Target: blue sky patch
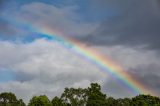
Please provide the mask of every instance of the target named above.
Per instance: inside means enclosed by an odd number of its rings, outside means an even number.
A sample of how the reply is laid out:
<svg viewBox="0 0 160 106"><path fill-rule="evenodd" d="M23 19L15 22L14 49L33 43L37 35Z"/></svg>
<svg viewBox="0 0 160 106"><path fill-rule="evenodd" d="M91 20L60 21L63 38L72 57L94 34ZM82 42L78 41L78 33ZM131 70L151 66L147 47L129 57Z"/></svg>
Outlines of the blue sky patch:
<svg viewBox="0 0 160 106"><path fill-rule="evenodd" d="M16 79L16 76L14 72L10 70L0 70L0 82L5 82L12 81Z"/></svg>

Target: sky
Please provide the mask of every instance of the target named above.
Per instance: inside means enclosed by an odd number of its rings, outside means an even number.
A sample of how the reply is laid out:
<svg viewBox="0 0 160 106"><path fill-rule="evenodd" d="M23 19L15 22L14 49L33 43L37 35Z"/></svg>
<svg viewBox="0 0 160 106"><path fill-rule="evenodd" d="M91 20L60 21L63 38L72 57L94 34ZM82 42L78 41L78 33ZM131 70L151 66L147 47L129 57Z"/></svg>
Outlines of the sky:
<svg viewBox="0 0 160 106"><path fill-rule="evenodd" d="M14 92L18 97L24 99L26 103L33 95L41 95L46 94L49 98L53 98L56 95L60 96L65 87L88 87L91 82L98 82L102 87L102 91L108 95L106 96L112 96L116 98L122 97L131 97L135 95L113 78L108 74L103 72L91 62L80 56L69 49L73 47L65 47L55 38L51 38L44 33L47 29L58 37L63 37L66 39L74 39L82 44L86 47L92 49L102 55L108 57L118 64L132 76L153 91L160 95L160 54L160 12L160 4L159 0L102 0L0 0L0 76L0 92L9 91Z"/></svg>

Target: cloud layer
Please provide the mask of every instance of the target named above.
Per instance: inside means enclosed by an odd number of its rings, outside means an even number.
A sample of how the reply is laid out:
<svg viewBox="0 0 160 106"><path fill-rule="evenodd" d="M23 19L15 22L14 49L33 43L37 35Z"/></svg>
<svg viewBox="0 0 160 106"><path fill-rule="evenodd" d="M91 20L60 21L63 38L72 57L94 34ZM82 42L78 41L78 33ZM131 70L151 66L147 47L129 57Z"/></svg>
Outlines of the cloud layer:
<svg viewBox="0 0 160 106"><path fill-rule="evenodd" d="M5 82L1 82L0 91L12 91L14 92L23 98L24 94L28 96L24 99L28 99L32 94L32 96L36 94L42 94L44 93L49 94L50 97L55 95L59 92L56 91L62 92L64 88L64 87L75 86L85 86L83 87L88 86L89 83L93 81L98 81L102 80L105 76L102 72L98 71L98 69L91 64L85 61L77 56L69 50L59 45L55 42L52 42L41 39L42 40L37 40L32 43L26 44L17 44L9 42L0 42L1 46L0 51L0 59L5 61L1 61L0 64L1 70L7 69L15 73L15 77L14 81Z"/></svg>
<svg viewBox="0 0 160 106"><path fill-rule="evenodd" d="M127 89L117 82L113 80L111 76L104 75L100 70L92 64L88 63L85 59L79 57L70 50L71 48L65 48L57 42L47 40L42 38L39 33L46 29L53 32L60 32L66 38L72 38L78 40L87 46L111 58L119 64L132 75L142 83L151 88L159 94L160 78L159 70L160 66L159 50L160 40L159 36L160 32L159 29L160 25L159 0L150 1L152 0L120 0L70 0L67 2L62 1L58 2L43 1L43 0L34 2L25 0L20 2L11 1L5 2L2 0L0 3L1 10L0 15L0 61L0 73L8 74L8 80L0 79L0 92L7 91L15 92L19 97L24 98L26 102L30 97L34 95L47 94L50 98L61 93L65 87L76 86L86 87L91 82L101 82L104 92L115 97L130 97L135 95L125 91ZM40 32L36 30L40 28Z"/></svg>
<svg viewBox="0 0 160 106"><path fill-rule="evenodd" d="M85 37L82 37L82 41L85 41L92 44L99 45L118 45L133 46L154 49L159 49L159 38L160 30L159 32L160 22L160 13L158 12L160 9L160 5L158 0L151 1L149 0L143 0L139 1L135 0L133 1L129 0L125 1L127 0L119 1L122 3L120 3L115 0L109 1L111 0L106 0L104 4L102 4L106 6L110 5L114 5L111 7L118 12L116 16L112 16L111 18L106 18L97 29L92 33ZM101 5L102 1L98 4Z"/></svg>

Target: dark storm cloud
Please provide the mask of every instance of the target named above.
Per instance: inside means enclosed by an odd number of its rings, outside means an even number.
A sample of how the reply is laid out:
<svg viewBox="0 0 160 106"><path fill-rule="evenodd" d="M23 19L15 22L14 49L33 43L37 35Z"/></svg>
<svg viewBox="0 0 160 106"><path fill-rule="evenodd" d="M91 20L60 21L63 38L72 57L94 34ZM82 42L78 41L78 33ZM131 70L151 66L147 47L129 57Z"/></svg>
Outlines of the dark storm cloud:
<svg viewBox="0 0 160 106"><path fill-rule="evenodd" d="M21 82L30 81L36 78L35 77L35 76L28 74L27 74L23 72L19 72L17 73L16 74L16 80Z"/></svg>
<svg viewBox="0 0 160 106"><path fill-rule="evenodd" d="M135 69L130 69L132 70L131 74L143 84L150 88L151 89L157 92L159 91L160 83L160 77L159 70L160 68L158 64L157 65L155 64L151 64L149 65L145 65L137 67L133 68ZM156 94L159 95L160 95L160 94Z"/></svg>
<svg viewBox="0 0 160 106"><path fill-rule="evenodd" d="M101 24L99 28L92 33L86 37L80 38L83 41L85 41L90 44L99 45L104 45L108 44L115 45L144 46L155 49L153 48L159 49L160 41L160 29L159 31L160 25L160 12L159 14L160 8L160 2L157 0L140 0L142 1L136 0L122 0L124 1L120 3L118 2L114 2L117 0L109 1L111 0L106 0L103 4L103 6L105 2L107 7L109 5L106 3L112 4L114 8L114 10L118 11L117 16L114 16L110 18L108 18L103 22Z"/></svg>
<svg viewBox="0 0 160 106"><path fill-rule="evenodd" d="M160 74L158 74L159 72L160 67L156 65L151 64L149 65L145 65L137 67L133 68L135 69L129 69L133 71L128 72L133 76L134 80L135 79L141 83L143 85L147 87L147 89L150 89L158 94L155 95L160 95L159 91L160 83ZM113 96L117 98L122 97L131 97L133 96L132 92L130 92L129 88L126 87L112 78L110 78L109 81L105 82L102 88L103 88L102 90L106 92L107 92L108 97L109 96ZM135 96L138 94L133 95Z"/></svg>

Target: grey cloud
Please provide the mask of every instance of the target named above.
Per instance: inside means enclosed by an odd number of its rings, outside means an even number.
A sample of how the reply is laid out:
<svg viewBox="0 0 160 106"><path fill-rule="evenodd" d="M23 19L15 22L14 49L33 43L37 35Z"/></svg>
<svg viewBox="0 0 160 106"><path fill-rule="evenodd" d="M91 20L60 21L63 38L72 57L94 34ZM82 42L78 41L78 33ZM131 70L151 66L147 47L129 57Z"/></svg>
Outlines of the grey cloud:
<svg viewBox="0 0 160 106"><path fill-rule="evenodd" d="M159 71L160 67L160 58L158 55L157 57L156 51L147 50L141 49L133 48L122 46L94 46L93 48L97 50L98 51L100 51L107 56L110 57L110 58L121 66L122 66L125 71L126 71L141 83L145 85L153 91L156 91L158 96L159 95L160 95L159 87L160 85L160 75ZM128 88L127 89L124 87L120 85L122 84L116 81L111 78L110 78L105 81L104 80L103 89L108 95L112 95L115 97L130 97L134 95L130 92L127 92Z"/></svg>
<svg viewBox="0 0 160 106"><path fill-rule="evenodd" d="M52 96L58 95L63 91L65 87L70 87L78 85L79 86L84 86L84 85L88 86L90 82L96 81L97 82L101 80L105 77L95 66L89 63L84 60L79 58L76 54L72 53L69 49L64 48L56 42L53 42L42 39L40 39L30 43L16 43L5 41L0 41L0 60L4 60L0 62L0 68L5 69L12 70L15 74L16 79L13 81L2 83L0 83L0 90L1 92L6 91L10 91L14 92L19 96L17 97L22 97L27 102L30 97L34 95L46 94L50 97L54 97ZM36 88L38 87L39 89Z"/></svg>
<svg viewBox="0 0 160 106"><path fill-rule="evenodd" d="M15 76L15 80L23 83L24 82L31 81L35 79L35 76L31 74L27 74L24 72L19 72L17 73L16 71Z"/></svg>
<svg viewBox="0 0 160 106"><path fill-rule="evenodd" d="M7 21L3 19L0 19L0 34L1 38L7 39L9 36L11 38L17 34L16 28L13 26Z"/></svg>
<svg viewBox="0 0 160 106"><path fill-rule="evenodd" d="M21 39L22 41L25 37L26 39L28 35L32 35L37 34L35 33L34 32L29 30L30 29L18 27L21 25L16 25L15 23L8 20L3 15L2 18L0 14L0 39L5 40L19 39L19 40ZM30 36L31 39L32 36ZM16 20L11 20L14 21Z"/></svg>
<svg viewBox="0 0 160 106"><path fill-rule="evenodd" d="M0 0L0 37L3 38L7 38L6 35L11 35L15 34L15 30L14 29L16 28L11 27L11 26L8 21L6 21L3 17L2 19L3 12L4 14L6 4L7 4L7 0ZM8 0L9 3L10 0Z"/></svg>
<svg viewBox="0 0 160 106"><path fill-rule="evenodd" d="M144 50L127 47L124 46L134 46L147 46L151 48L159 48L159 38L159 30L157 29L159 26L159 5L158 0L154 1L125 0L116 2L116 0L100 0L94 0L92 8L101 8L102 3L104 7L112 5L115 9L120 11L120 15L107 19L100 24L102 25L92 33L95 28L95 24L85 23L78 23L69 18L72 16L77 19L78 16L71 10L76 7L62 8L58 8L51 5L40 3L33 3L21 6L21 11L16 13L21 19L34 24L34 25L51 29L54 28L54 25L67 32L70 30L69 34L73 35L79 33L80 36L73 36L92 45L93 49L100 51L110 57L114 60L122 65L127 71L133 75L138 78L146 84L159 92L158 88L156 88L160 86L159 82L159 71L160 59L154 53L154 51L148 50ZM130 93L126 92L123 87L116 82L110 78L108 78L103 82L104 77L97 69L97 68L79 59L71 53L53 42L52 43L45 40L37 40L33 42L28 44L17 44L9 42L0 42L0 61L0 68L8 68L14 70L17 76L17 80L16 81L0 84L0 91L4 91L6 90L15 92L19 97L24 97L25 101L32 96L42 94L42 93L47 94L51 97L54 95L58 95L63 89L64 87L73 86L83 86L95 81L102 81L103 83L103 90L111 95L116 97L131 96ZM89 32L91 34L85 37ZM52 14L56 14L55 18ZM75 32L71 31L75 28ZM41 89L37 90L37 87ZM127 1L127 4L124 3ZM45 12L49 11L50 13Z"/></svg>
<svg viewBox="0 0 160 106"><path fill-rule="evenodd" d="M72 54L69 50L65 49L59 45L55 42L52 42L42 39L35 41L31 43L25 44L21 43L17 44L12 42L2 41L0 43L1 47L0 50L0 61L1 59L0 66L2 68L7 68L11 69L15 72L17 76L17 80L12 82L0 83L0 91L11 91L16 93L20 98L24 97L25 101L28 101L29 98L34 95L47 94L50 98L55 95L59 95L64 89L64 87L78 86L83 86L88 84L91 82L102 82L103 91L107 93L109 96L120 97L130 97L135 95L125 91L127 90L119 83L115 81L110 77L105 75L99 71L95 66L91 65L82 59L78 59L78 57ZM117 62L121 64L124 68L126 70L130 73L136 78L138 78L153 89L159 91L157 87L159 86L158 80L160 76L156 73L159 73L159 61L160 59L155 56L154 52L147 50L143 50L128 48L121 46L98 46L94 47L92 46L94 50L100 51L110 57ZM41 89L37 90L37 87Z"/></svg>
<svg viewBox="0 0 160 106"><path fill-rule="evenodd" d="M79 15L75 11L77 7L76 5L60 7L56 7L56 6L43 3L38 2L34 2L29 4L23 5L20 7L22 11L16 12L15 12L18 17L15 18L17 18L27 22L27 23L31 23L39 29L49 29L49 30L53 29L60 32L65 33L66 36L73 36L71 37L78 36L83 36L93 31L97 26L98 25L94 23L84 22L82 21Z"/></svg>
<svg viewBox="0 0 160 106"><path fill-rule="evenodd" d="M131 74L142 83L148 87L148 88L153 90L154 88L154 91L158 94L156 95L160 95L159 89L160 85L160 76L159 72L160 66L158 65L152 64L148 64L150 65L141 65L133 69L132 67L131 71L132 70Z"/></svg>
<svg viewBox="0 0 160 106"><path fill-rule="evenodd" d="M58 7L54 5L42 3L43 2L31 2L26 4L20 5L13 4L13 6L11 5L12 8L3 8L8 11L4 12L3 11L3 16L6 17L13 17L14 21L13 19L12 22L8 22L4 20L0 19L1 23L0 25L1 29L0 30L0 34L1 38L7 38L5 39L15 38L19 38L19 39L24 37L24 38L28 36L33 35L35 30L31 29L26 29L26 26L25 28L19 27L18 26L24 25L23 23L27 23L27 25L31 26L39 30L44 29L46 29L50 31L54 29L54 31L60 32L65 34L66 37L85 36L85 35L90 33L91 32L96 28L97 28L97 23L84 22L83 19L79 18L81 17L77 12L76 14L77 5L67 5L62 7ZM16 21L17 21L18 19L18 24L13 22ZM15 8L12 10L13 7L17 7L19 8Z"/></svg>
<svg viewBox="0 0 160 106"><path fill-rule="evenodd" d="M106 93L108 97L109 96L117 98L119 98L132 97L138 95L136 93L134 94L132 90L129 89L131 88L128 88L123 85L121 84L123 83L120 83L112 78L109 78L109 80L106 80L102 86L102 91Z"/></svg>
<svg viewBox="0 0 160 106"><path fill-rule="evenodd" d="M109 3L110 4L116 5L117 10L115 11L119 12L117 16L114 16L110 18L108 18L103 22L101 24L99 28L92 33L90 34L86 37L81 37L82 41L85 41L90 44L99 45L117 45L136 46L141 46L153 49L159 49L160 42L160 38L159 36L160 32L159 27L160 29L160 13L158 12L160 9L160 4L158 0L140 0L142 1L136 0L132 1L130 0L126 0L130 3L126 3L126 1L119 4L115 0ZM108 1L110 0L106 0L106 6Z"/></svg>

